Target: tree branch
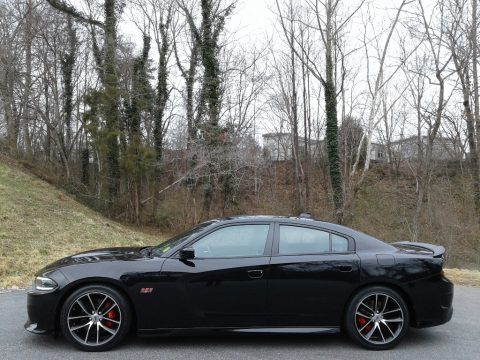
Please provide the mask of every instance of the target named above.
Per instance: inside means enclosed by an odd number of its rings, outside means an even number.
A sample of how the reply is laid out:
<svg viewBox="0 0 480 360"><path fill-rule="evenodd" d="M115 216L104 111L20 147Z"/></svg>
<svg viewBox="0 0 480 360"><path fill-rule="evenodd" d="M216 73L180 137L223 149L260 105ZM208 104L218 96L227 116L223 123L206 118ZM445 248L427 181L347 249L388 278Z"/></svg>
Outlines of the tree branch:
<svg viewBox="0 0 480 360"><path fill-rule="evenodd" d="M104 29L104 23L85 15L80 12L74 7L68 4L63 1L55 0L47 0L48 3L54 8L62 12L71 16L81 23L89 24Z"/></svg>

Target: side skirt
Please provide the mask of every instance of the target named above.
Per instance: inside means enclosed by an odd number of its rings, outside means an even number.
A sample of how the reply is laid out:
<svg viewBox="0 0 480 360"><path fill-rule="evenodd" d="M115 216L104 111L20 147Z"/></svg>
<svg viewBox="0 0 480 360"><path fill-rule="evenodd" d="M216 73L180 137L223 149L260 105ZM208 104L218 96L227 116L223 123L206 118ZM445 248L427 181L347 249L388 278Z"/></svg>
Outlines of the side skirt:
<svg viewBox="0 0 480 360"><path fill-rule="evenodd" d="M276 327L254 328L215 328L200 327L196 328L169 328L147 329L139 329L137 334L143 336L168 335L172 335L190 333L194 334L199 333L211 332L218 333L251 333L274 334L335 334L340 333L340 327Z"/></svg>

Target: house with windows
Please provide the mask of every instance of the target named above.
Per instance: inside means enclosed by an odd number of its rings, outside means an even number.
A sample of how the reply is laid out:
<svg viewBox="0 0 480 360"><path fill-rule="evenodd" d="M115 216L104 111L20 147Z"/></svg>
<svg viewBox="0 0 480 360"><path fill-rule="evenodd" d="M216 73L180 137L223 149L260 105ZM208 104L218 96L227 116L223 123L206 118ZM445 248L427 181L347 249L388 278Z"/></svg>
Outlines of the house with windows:
<svg viewBox="0 0 480 360"><path fill-rule="evenodd" d="M385 145L378 143L371 142L370 155L370 161L380 163L384 163L388 162L387 149Z"/></svg>
<svg viewBox="0 0 480 360"><path fill-rule="evenodd" d="M428 136L423 136L419 139L416 135L411 137L404 138L391 142L390 146L393 159L389 159L388 151L386 145L380 143L372 142L370 149L370 161L376 163L388 163L391 161L412 161L417 159L419 152L425 154L428 140ZM268 133L263 135L263 147L264 157L272 161L286 161L292 159L292 133ZM433 143L432 154L432 160L437 161L462 160L463 155L461 144L457 139L447 137L437 136ZM312 140L308 140L311 151L311 155L313 159L318 158L326 154L326 145L325 140ZM305 143L308 142L304 137L299 137L299 147L300 157L304 156Z"/></svg>
<svg viewBox="0 0 480 360"><path fill-rule="evenodd" d="M393 156L397 161L416 160L419 154L424 155L427 147L428 140L428 136L424 135L419 138L418 136L413 136L396 140L391 143L391 148ZM459 140L449 137L437 136L433 142L432 151L432 160L440 161L461 160L463 155L461 144Z"/></svg>
<svg viewBox="0 0 480 360"><path fill-rule="evenodd" d="M264 157L272 161L285 161L293 159L293 141L291 133L286 133L280 132L278 133L268 133L263 135L263 147ZM310 154L312 158L318 158L322 153L324 145L324 140L308 139L304 137L299 137L298 141L299 147L300 157L305 157L305 145L307 145L311 152Z"/></svg>

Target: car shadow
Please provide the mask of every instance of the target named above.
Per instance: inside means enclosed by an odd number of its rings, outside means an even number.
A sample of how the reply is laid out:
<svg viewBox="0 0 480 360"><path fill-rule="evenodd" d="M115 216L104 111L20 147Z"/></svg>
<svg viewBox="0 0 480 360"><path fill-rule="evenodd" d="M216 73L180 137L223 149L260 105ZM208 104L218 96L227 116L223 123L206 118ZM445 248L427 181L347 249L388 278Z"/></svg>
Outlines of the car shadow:
<svg viewBox="0 0 480 360"><path fill-rule="evenodd" d="M205 346L222 345L220 346L251 347L256 345L269 346L279 348L289 347L290 348L298 346L303 348L310 346L342 346L342 348L353 348L358 349L358 346L350 340L346 334L339 334L220 334L188 336L179 335L164 337L132 337L127 340L129 344L149 347L156 346L161 343L163 347L199 346L200 347ZM401 344L409 347L414 346L436 345L445 341L444 335L426 329L415 329L411 328L403 340Z"/></svg>
<svg viewBox="0 0 480 360"><path fill-rule="evenodd" d="M344 334L327 335L323 334L224 334L214 333L190 336L182 335L142 337L131 335L115 350L121 351L126 349L137 350L143 349L148 350L160 349L174 352L183 349L198 350L214 348L218 350L227 349L240 351L261 346L263 350L280 350L284 349L305 351L328 348L340 348L344 350L362 350ZM420 330L411 328L400 345L396 349L421 347L425 349L445 342L444 334L425 329ZM64 350L75 350L63 337L41 336L29 336L27 341L37 348Z"/></svg>

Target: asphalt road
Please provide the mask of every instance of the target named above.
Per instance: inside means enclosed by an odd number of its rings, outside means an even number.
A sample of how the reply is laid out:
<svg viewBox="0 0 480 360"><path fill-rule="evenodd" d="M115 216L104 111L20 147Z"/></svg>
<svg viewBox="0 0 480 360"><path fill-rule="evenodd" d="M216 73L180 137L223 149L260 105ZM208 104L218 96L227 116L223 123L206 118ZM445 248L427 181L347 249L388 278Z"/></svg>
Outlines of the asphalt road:
<svg viewBox="0 0 480 360"><path fill-rule="evenodd" d="M473 288L456 286L455 290L453 319L443 326L420 330L411 329L402 343L393 350L381 352L371 352L357 347L343 335L319 335L231 336L148 338L130 338L120 347L107 353L85 353L77 351L63 339L29 334L22 328L26 318L26 297L24 292L15 292L0 294L0 360L16 360L95 359L112 358L116 360L131 359L179 359L184 360L193 359L197 360L208 359L293 359L297 360L322 359L390 359L427 360L480 359L480 288Z"/></svg>

